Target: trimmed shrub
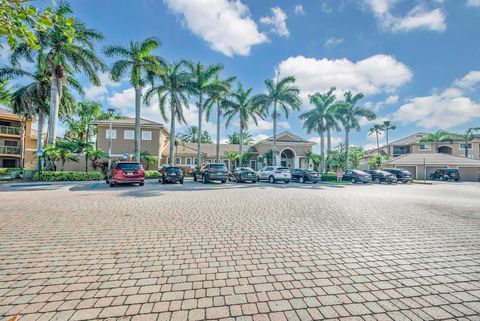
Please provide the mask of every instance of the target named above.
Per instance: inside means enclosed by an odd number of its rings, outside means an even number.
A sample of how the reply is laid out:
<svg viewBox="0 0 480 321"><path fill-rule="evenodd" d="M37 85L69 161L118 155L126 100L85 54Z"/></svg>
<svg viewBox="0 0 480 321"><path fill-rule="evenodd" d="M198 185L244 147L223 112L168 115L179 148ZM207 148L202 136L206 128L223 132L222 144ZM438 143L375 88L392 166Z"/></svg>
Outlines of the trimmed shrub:
<svg viewBox="0 0 480 321"><path fill-rule="evenodd" d="M337 178L336 174L331 175L333 174L327 173L329 174L322 174L321 177L321 181L337 181Z"/></svg>
<svg viewBox="0 0 480 321"><path fill-rule="evenodd" d="M153 170L148 170L150 171L145 171L145 179L157 179L161 177L161 173L159 171Z"/></svg>
<svg viewBox="0 0 480 321"><path fill-rule="evenodd" d="M42 172L34 174L33 179L35 181L49 181L47 182L54 181L97 181L102 180L105 178L103 173L96 171L87 172L71 171L42 171Z"/></svg>
<svg viewBox="0 0 480 321"><path fill-rule="evenodd" d="M23 171L22 168L0 168L0 176L10 176L13 171Z"/></svg>

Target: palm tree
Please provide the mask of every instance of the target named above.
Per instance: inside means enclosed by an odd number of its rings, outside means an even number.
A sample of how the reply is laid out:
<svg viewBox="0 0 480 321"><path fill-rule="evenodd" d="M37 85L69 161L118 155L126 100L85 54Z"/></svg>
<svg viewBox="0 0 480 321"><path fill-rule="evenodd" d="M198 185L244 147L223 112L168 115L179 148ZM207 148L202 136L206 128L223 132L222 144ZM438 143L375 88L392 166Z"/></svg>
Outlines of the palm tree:
<svg viewBox="0 0 480 321"><path fill-rule="evenodd" d="M272 106L273 110L272 112L273 124L273 143L272 147L273 159L273 163L277 164L276 142L277 122L281 114L277 111L279 106L287 119L288 117L289 109L296 110L300 109L301 102L299 95L300 92L298 88L294 86L295 79L292 75L279 80L279 72L275 81L268 79L265 82L268 93L257 95L255 104L268 111Z"/></svg>
<svg viewBox="0 0 480 321"><path fill-rule="evenodd" d="M230 93L231 86L233 82L236 78L234 77L227 78L226 80L220 80L217 74L216 82L220 85L213 91L209 93L209 98L205 101L206 119L208 120L212 111L214 105L216 105L216 128L217 126L216 135L216 162L220 162L220 138L221 122L222 112L224 108L224 104L223 103Z"/></svg>
<svg viewBox="0 0 480 321"><path fill-rule="evenodd" d="M11 95L10 89L8 85L8 81L7 80L3 80L1 81L0 82L0 104L4 105L8 105L10 103Z"/></svg>
<svg viewBox="0 0 480 321"><path fill-rule="evenodd" d="M235 132L227 136L228 138L228 144L240 145L240 136L239 132ZM249 132L245 131L244 130L243 137L243 144L246 145L250 144L253 140L251 135Z"/></svg>
<svg viewBox="0 0 480 321"><path fill-rule="evenodd" d="M454 138L452 134L446 131L442 130L439 130L434 133L429 133L425 136L420 139L418 143L432 143L434 147L434 151L438 153L438 144L442 142L454 140L452 139Z"/></svg>
<svg viewBox="0 0 480 321"><path fill-rule="evenodd" d="M153 155L149 152L148 151L144 151L142 152L141 153L141 160L146 162L147 163L146 170L149 170L149 166L158 163L158 157Z"/></svg>
<svg viewBox="0 0 480 321"><path fill-rule="evenodd" d="M395 130L396 128L396 126L391 123L392 122L387 120L383 122L383 129L385 132L386 137L387 153L388 154L387 157L390 157L389 138L389 131L391 130Z"/></svg>
<svg viewBox="0 0 480 321"><path fill-rule="evenodd" d="M372 128L369 129L369 133L368 134L369 136L373 134L377 135L376 136L377 148L377 154L380 155L379 140L379 136L384 130L384 126L379 124L375 124Z"/></svg>
<svg viewBox="0 0 480 321"><path fill-rule="evenodd" d="M199 131L199 129L197 126L193 125L191 126L189 126L185 132L182 132L178 134L178 139L183 142L193 143L197 143Z"/></svg>
<svg viewBox="0 0 480 321"><path fill-rule="evenodd" d="M320 146L321 166L320 171L324 172L326 167L325 160L324 137L325 132L327 132L329 141L331 139L329 134L331 128L337 126L335 106L335 97L333 94L334 88L332 87L326 94L316 93L309 97L310 103L314 105L314 109L304 113L299 116L300 119L304 120L304 128L307 129L307 133L309 134L313 132L318 133L320 137ZM332 147L330 145L327 149Z"/></svg>
<svg viewBox="0 0 480 321"><path fill-rule="evenodd" d="M364 107L357 106L358 101L362 99L365 96L361 93L359 93L354 95L349 91L344 94L344 101L338 104L338 114L339 120L342 124L344 128L345 132L345 169L349 169L349 134L352 129L359 131L361 130L359 122L360 118L365 118L369 120L373 120L377 117L374 112Z"/></svg>
<svg viewBox="0 0 480 321"><path fill-rule="evenodd" d="M147 105L155 94L158 96L160 113L165 121L170 121L170 147L169 162L172 166L174 163L175 145L175 138L176 122L185 123L183 108L189 108L188 99L188 95L195 92L189 80L189 74L184 69L185 62L180 62L178 63L166 65L163 70L157 73L155 77L159 79L161 83L157 87L154 83L154 78L152 78L152 86L147 92L144 99L144 101ZM170 116L167 116L167 108L170 108Z"/></svg>
<svg viewBox="0 0 480 321"><path fill-rule="evenodd" d="M223 68L223 66L219 64L214 65L210 65L206 67L200 63L195 64L187 63L187 65L190 69L191 85L194 89L194 93L197 97L196 105L198 109L198 126L197 137L194 142L197 142L197 164L201 164L201 156L202 130L203 112L205 108L204 101L205 96L221 89L222 84L218 82L217 76Z"/></svg>
<svg viewBox="0 0 480 321"><path fill-rule="evenodd" d="M238 116L240 132L239 137L239 153L241 162L240 166L243 166L244 129L248 129L248 124L253 121L258 126L258 118L264 118L264 113L258 106L254 104L254 97L252 94L253 89L251 88L244 90L242 85L240 83L237 89L232 93L230 97L224 100L223 104L225 108L226 126L227 128L234 118Z"/></svg>
<svg viewBox="0 0 480 321"><path fill-rule="evenodd" d="M469 142L475 139L480 137L480 127L471 127L473 128L468 128L464 135L465 143L465 157L468 158L468 149Z"/></svg>
<svg viewBox="0 0 480 321"><path fill-rule="evenodd" d="M97 72L105 68L103 63L96 54L94 48L94 41L103 40L103 35L95 29L88 28L85 24L75 19L72 25L74 33L71 35L66 34L62 24L54 24L49 28L37 31L38 44L41 49L39 52L24 44L19 45L13 52L10 59L14 66L18 66L20 59L24 57L27 61L34 62L34 56L40 53L45 54L45 62L46 72L50 79L50 92L48 138L48 143L53 143L56 139L56 132L60 106L63 94L64 94L63 87L69 75L73 75L79 72L84 72L89 80L95 85L101 85ZM68 20L72 20L71 16L72 12L70 5L66 2L62 1L54 11L54 15L59 19Z"/></svg>
<svg viewBox="0 0 480 321"><path fill-rule="evenodd" d="M317 154L312 151L308 151L304 153L306 154L305 155L306 160L310 165L310 162L314 166L321 163L321 156Z"/></svg>
<svg viewBox="0 0 480 321"><path fill-rule="evenodd" d="M128 47L118 46L109 46L104 49L104 52L107 57L119 57L120 59L115 62L112 67L110 72L112 80L116 81L120 81L121 77L128 72L131 84L135 91L135 129L134 133L135 149L135 161L140 162L140 151L141 137L140 126L142 91L149 79L150 81L154 74L160 72L164 65L163 59L157 56L152 53L155 49L159 48L161 43L157 38L152 37L146 39L140 43L131 41Z"/></svg>
<svg viewBox="0 0 480 321"><path fill-rule="evenodd" d="M231 164L233 164L233 167L236 167L236 161L240 159L240 156L238 152L232 151L227 151L224 153L227 158L228 159L229 159Z"/></svg>

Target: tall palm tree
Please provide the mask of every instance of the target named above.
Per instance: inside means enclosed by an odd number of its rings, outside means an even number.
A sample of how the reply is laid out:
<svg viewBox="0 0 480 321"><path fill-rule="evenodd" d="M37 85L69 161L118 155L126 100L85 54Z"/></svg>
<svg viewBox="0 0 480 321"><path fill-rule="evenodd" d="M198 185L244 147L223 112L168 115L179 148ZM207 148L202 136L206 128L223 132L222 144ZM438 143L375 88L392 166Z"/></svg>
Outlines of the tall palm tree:
<svg viewBox="0 0 480 321"><path fill-rule="evenodd" d="M472 142L472 140L480 137L480 127L471 127L473 128L468 128L464 135L465 143L465 157L468 158L468 145L471 140Z"/></svg>
<svg viewBox="0 0 480 321"><path fill-rule="evenodd" d="M349 134L351 130L360 131L360 126L359 121L361 118L365 118L369 120L373 120L377 117L374 112L364 107L357 106L358 101L362 99L365 96L361 93L359 93L354 95L349 91L344 94L344 101L340 102L338 106L338 114L339 120L342 124L345 131L345 169L349 169Z"/></svg>
<svg viewBox="0 0 480 321"><path fill-rule="evenodd" d="M189 108L188 99L188 95L194 93L195 91L191 84L188 72L184 68L185 62L176 63L167 65L161 71L157 73L155 77L159 79L160 83L159 85L155 85L154 80L156 78L152 78L152 87L145 93L144 102L148 105L152 98L155 94L158 96L160 113L165 121L170 121L170 127L169 164L174 165L175 143L175 138L176 122L185 123L184 113L183 108ZM170 116L167 115L167 108L170 109Z"/></svg>
<svg viewBox="0 0 480 321"><path fill-rule="evenodd" d="M47 74L50 78L50 92L48 138L49 143L53 143L56 139L57 133L57 126L59 114L59 109L64 91L62 89L67 79L68 75L73 75L79 72L84 72L89 80L95 85L101 85L97 72L105 68L104 64L96 54L94 48L94 42L103 39L103 35L95 29L88 28L85 24L76 19L72 25L74 31L74 35L66 35L62 25L54 23L52 27L37 31L38 44L45 56ZM20 59L24 58L29 61L34 62L33 57L39 53L27 45L23 44L17 47L13 52L10 59L14 66L18 66ZM58 19L71 20L72 10L67 2L62 1L53 12Z"/></svg>
<svg viewBox="0 0 480 321"><path fill-rule="evenodd" d="M376 135L377 149L377 154L380 155L379 140L379 136L384 130L384 126L380 124L376 124L371 128L369 130L368 136L375 134Z"/></svg>
<svg viewBox="0 0 480 321"><path fill-rule="evenodd" d="M390 157L389 138L389 131L391 130L395 130L396 128L397 127L390 122L392 121L387 120L383 122L383 129L385 133L386 137L386 141L387 151L388 157Z"/></svg>
<svg viewBox="0 0 480 321"><path fill-rule="evenodd" d="M227 78L226 80L220 80L218 76L217 76L216 80L219 85L215 90L209 93L209 98L205 101L206 119L208 120L212 112L214 105L216 105L216 128L217 126L216 135L216 162L220 162L220 139L221 123L221 119L224 107L223 103L230 93L231 86L236 78L234 77Z"/></svg>
<svg viewBox="0 0 480 321"><path fill-rule="evenodd" d="M178 139L181 141L191 143L197 143L198 137L199 129L197 126L193 125L191 126L189 126L185 132L182 132L178 134Z"/></svg>
<svg viewBox="0 0 480 321"><path fill-rule="evenodd" d="M432 143L434 148L432 149L436 152L438 152L438 147L439 143L447 141L451 141L454 138L452 134L446 131L442 130L439 130L434 133L429 133L425 136L420 139L419 138L419 143Z"/></svg>
<svg viewBox="0 0 480 321"><path fill-rule="evenodd" d="M238 116L240 132L239 143L239 154L241 162L240 166L243 166L243 156L244 130L248 128L248 124L252 121L258 126L258 118L264 118L265 116L264 111L254 104L254 97L252 94L253 89L251 88L245 90L241 84L239 84L237 89L223 102L225 109L226 127L228 127L234 118Z"/></svg>
<svg viewBox="0 0 480 321"><path fill-rule="evenodd" d="M231 144L237 145L240 144L240 136L239 132L235 132L229 135L228 136L228 143ZM243 144L246 145L250 144L253 141L252 136L249 132L245 131L243 133Z"/></svg>
<svg viewBox="0 0 480 321"><path fill-rule="evenodd" d="M300 119L304 120L304 127L307 131L308 135L313 132L319 134L320 138L320 148L321 166L320 171L324 172L326 167L325 164L325 159L324 136L326 131L328 133L332 126L336 126L337 122L335 108L335 96L332 94L335 88L331 88L326 94L316 93L309 97L310 103L314 105L314 109L311 110L304 113L299 116ZM330 136L327 137L330 141Z"/></svg>
<svg viewBox="0 0 480 321"><path fill-rule="evenodd" d="M279 73L277 73L276 80L267 79L265 82L267 89L267 94L261 94L256 97L256 104L267 111L272 107L273 129L273 143L272 147L273 159L273 163L277 165L277 157L276 146L277 122L280 115L278 108L280 107L286 118L288 118L289 110L299 110L301 103L299 96L300 90L294 86L295 81L295 77L289 76L279 80Z"/></svg>
<svg viewBox="0 0 480 321"><path fill-rule="evenodd" d="M223 66L219 64L205 66L200 63L193 64L189 62L187 64L190 70L191 84L195 90L194 95L197 96L197 100L196 105L198 109L198 124L197 139L194 141L197 142L197 164L201 164L201 152L202 132L203 112L205 107L204 100L205 96L217 90L221 89L222 84L218 82L217 77L220 72L223 68Z"/></svg>
<svg viewBox="0 0 480 321"><path fill-rule="evenodd" d="M104 49L104 52L107 57L116 57L121 58L113 64L110 72L112 80L119 82L123 75L129 73L130 83L135 91L135 129L134 133L135 149L135 160L140 163L140 150L141 138L140 125L142 92L148 81L152 78L154 74L160 72L165 64L162 58L153 54L154 50L160 47L161 43L157 38L152 37L140 42L131 41L128 47L118 46L109 46Z"/></svg>

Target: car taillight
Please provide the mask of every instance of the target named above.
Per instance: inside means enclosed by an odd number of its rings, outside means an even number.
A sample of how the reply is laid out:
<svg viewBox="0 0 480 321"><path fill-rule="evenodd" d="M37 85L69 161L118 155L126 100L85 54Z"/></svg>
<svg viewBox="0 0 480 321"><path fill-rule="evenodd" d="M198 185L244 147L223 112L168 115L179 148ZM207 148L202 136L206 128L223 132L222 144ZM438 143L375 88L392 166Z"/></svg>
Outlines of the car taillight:
<svg viewBox="0 0 480 321"><path fill-rule="evenodd" d="M167 172L164 171L162 174L163 175L167 175Z"/></svg>
<svg viewBox="0 0 480 321"><path fill-rule="evenodd" d="M115 174L119 174L123 173L123 170L119 169L115 169L114 172Z"/></svg>
<svg viewBox="0 0 480 321"><path fill-rule="evenodd" d="M142 169L136 171L137 174L140 174L144 175L144 170Z"/></svg>

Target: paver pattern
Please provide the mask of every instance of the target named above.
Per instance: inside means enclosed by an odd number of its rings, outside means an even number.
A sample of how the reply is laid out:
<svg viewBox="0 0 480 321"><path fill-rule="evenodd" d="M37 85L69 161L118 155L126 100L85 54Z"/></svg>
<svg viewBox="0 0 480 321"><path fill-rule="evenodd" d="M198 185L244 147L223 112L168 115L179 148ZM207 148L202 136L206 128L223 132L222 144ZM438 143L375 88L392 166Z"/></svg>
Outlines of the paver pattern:
<svg viewBox="0 0 480 321"><path fill-rule="evenodd" d="M79 184L22 188L0 190L0 321L18 315L20 321L67 320L284 320L480 320L480 185L469 184L335 186L331 185L207 184L188 182L183 185L160 185L150 182L143 187L120 187L111 189L102 184Z"/></svg>

